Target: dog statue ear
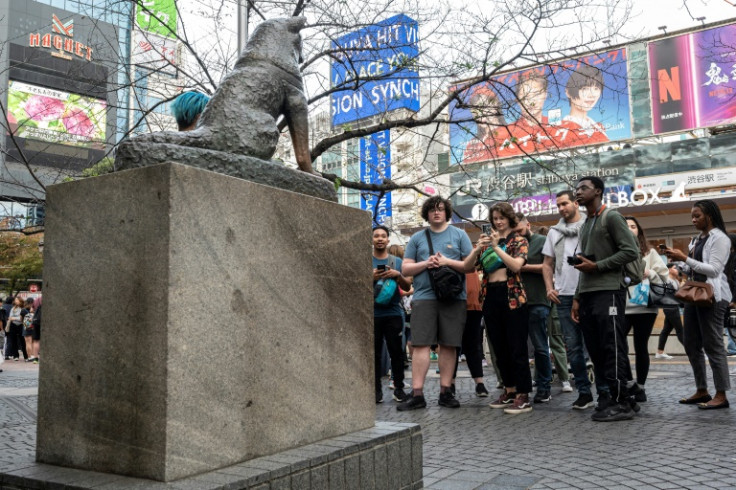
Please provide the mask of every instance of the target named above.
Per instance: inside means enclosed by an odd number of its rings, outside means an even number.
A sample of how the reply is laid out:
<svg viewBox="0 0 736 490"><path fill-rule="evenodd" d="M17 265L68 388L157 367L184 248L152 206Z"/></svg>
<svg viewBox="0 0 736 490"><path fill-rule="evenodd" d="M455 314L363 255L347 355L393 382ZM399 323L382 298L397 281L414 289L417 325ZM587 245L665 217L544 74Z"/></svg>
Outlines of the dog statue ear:
<svg viewBox="0 0 736 490"><path fill-rule="evenodd" d="M305 27L307 21L305 17L302 16L298 17L293 17L289 19L288 24L288 30L293 33L297 33Z"/></svg>

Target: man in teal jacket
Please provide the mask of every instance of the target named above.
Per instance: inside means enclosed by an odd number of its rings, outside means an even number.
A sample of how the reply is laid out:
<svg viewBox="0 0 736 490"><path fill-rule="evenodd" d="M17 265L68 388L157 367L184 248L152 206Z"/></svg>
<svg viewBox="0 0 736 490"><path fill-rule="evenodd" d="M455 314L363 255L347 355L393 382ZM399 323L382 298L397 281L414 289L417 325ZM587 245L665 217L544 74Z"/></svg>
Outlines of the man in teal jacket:
<svg viewBox="0 0 736 490"><path fill-rule="evenodd" d="M574 257L568 258L581 273L571 312L572 319L580 324L588 351L595 367L596 376L603 376L610 389L610 395L599 393L599 404L591 419L597 421L614 421L632 419L634 413L626 386L630 369L624 319L627 281L623 270L626 264L640 258L636 241L633 235L628 229L626 221L619 212L607 210L602 201L604 183L599 177L583 177L577 183L575 193L577 202L587 210L587 219L580 232L579 253Z"/></svg>

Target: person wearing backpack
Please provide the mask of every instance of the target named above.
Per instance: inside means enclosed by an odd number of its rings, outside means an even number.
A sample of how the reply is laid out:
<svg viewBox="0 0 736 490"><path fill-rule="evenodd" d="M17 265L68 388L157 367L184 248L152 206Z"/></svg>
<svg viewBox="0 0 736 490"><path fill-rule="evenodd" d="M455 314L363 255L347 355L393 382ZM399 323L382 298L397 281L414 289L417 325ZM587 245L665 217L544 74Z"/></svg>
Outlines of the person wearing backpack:
<svg viewBox="0 0 736 490"><path fill-rule="evenodd" d="M592 416L593 421L615 421L631 419L634 415L633 400L628 397L627 382L631 369L628 356L625 315L626 287L642 281L642 273L638 246L622 215L609 209L602 202L604 187L603 179L593 176L581 178L576 184L575 194L577 202L586 208L588 217L581 228L578 253L566 259L581 272L571 311L572 319L580 324L588 352L594 364L596 378L601 377L605 379L609 392L599 392L598 406ZM631 264L639 271L638 276L627 270Z"/></svg>
<svg viewBox="0 0 736 490"><path fill-rule="evenodd" d="M472 252L472 244L466 232L449 224L452 214L452 205L449 200L437 195L429 198L422 204L421 217L429 223L429 227L414 234L410 239L406 248L402 269L403 275L414 277L414 290L412 314L412 337L413 347L412 374L412 396L397 406L397 410L404 411L425 408L426 404L423 389L430 362L430 345L439 344L440 392L438 405L449 408L458 408L459 404L451 390L452 379L456 358L456 348L461 347L466 315L465 267L463 260Z"/></svg>
<svg viewBox="0 0 736 490"><path fill-rule="evenodd" d="M407 292L411 287L411 281L401 274L402 260L388 253L389 231L387 227L380 225L373 229L372 237L373 243L374 316L374 362L376 403L383 402L380 365L384 339L386 344L390 359L393 378L395 387L393 397L398 402L403 402L406 397L404 390L404 371L402 342L403 326L403 314L400 302L401 298L399 288Z"/></svg>

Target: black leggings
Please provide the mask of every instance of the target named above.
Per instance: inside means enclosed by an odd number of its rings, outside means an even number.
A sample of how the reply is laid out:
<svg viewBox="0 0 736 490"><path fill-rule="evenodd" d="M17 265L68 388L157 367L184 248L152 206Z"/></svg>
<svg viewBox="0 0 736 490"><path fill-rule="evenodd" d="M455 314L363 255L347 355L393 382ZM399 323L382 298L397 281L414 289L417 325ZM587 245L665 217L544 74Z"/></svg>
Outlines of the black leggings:
<svg viewBox="0 0 736 490"><path fill-rule="evenodd" d="M483 357L483 349L482 345L483 337L483 330L481 325L481 321L483 317L483 311L468 310L467 312L465 328L463 332L462 345L462 352L466 357L466 361L472 378L483 377L482 361ZM460 350L458 348L458 352L453 379L457 376L458 363L459 363Z"/></svg>
<svg viewBox="0 0 736 490"><path fill-rule="evenodd" d="M664 325L659 336L658 347L658 351L664 351L667 340L672 330L674 329L676 335L681 344L683 344L683 325L679 307L675 307L673 308L663 308L663 312L665 316Z"/></svg>
<svg viewBox="0 0 736 490"><path fill-rule="evenodd" d="M636 380L639 385L644 385L649 371L650 363L648 348L648 342L652 332L657 315L656 313L646 313L642 314L629 314L625 315L626 323L626 335L628 335L633 327L634 333L635 366L636 374Z"/></svg>

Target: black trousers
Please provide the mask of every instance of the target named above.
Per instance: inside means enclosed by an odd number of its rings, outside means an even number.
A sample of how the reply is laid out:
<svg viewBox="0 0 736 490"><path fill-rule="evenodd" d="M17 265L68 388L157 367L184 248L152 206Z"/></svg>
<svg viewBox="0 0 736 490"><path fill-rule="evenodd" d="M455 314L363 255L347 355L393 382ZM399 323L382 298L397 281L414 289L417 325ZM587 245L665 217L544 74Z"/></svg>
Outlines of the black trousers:
<svg viewBox="0 0 736 490"><path fill-rule="evenodd" d="M625 304L626 293L624 289L617 291L596 291L579 294L579 313L580 325L588 352L594 365L595 375L606 381L611 392L612 399L621 404L628 396L626 385L631 370L628 355L628 349L626 337Z"/></svg>
<svg viewBox="0 0 736 490"><path fill-rule="evenodd" d="M460 353L465 354L468 368L472 378L483 377L482 361L483 357L483 349L482 345L483 339L483 330L481 325L481 321L483 317L482 311L468 310L467 313L465 326L462 339L462 352L458 351L453 379L456 378Z"/></svg>
<svg viewBox="0 0 736 490"><path fill-rule="evenodd" d="M641 314L630 314L625 316L627 324L626 334L627 336L633 327L634 334L635 366L637 384L644 385L647 378L650 366L650 361L648 349L648 344L657 315L657 313L643 313Z"/></svg>
<svg viewBox="0 0 736 490"><path fill-rule="evenodd" d="M7 334L7 347L6 356L13 358L19 357L19 349L22 353L25 360L28 358L26 349L25 340L22 334L23 329L22 324L11 324L9 331Z"/></svg>
<svg viewBox="0 0 736 490"><path fill-rule="evenodd" d="M528 309L526 305L513 310L509 308L507 287L505 283L499 286L492 284L488 286L483 306L483 312L489 339L496 357L498 367L501 374L503 385L510 387L515 387L517 392L525 394L532 392L531 375L527 350L528 326Z"/></svg>
<svg viewBox="0 0 736 490"><path fill-rule="evenodd" d="M391 362L392 372L395 388L404 388L404 368L402 342L403 320L401 316L392 316L374 318L374 355L375 377L375 388L377 393L381 391L381 371L380 367L383 344L385 338L387 348Z"/></svg>
<svg viewBox="0 0 736 490"><path fill-rule="evenodd" d="M667 339L673 329L680 343L684 345L683 336L683 326L679 307L670 307L668 308L663 308L663 312L665 316L664 326L663 327L660 334L658 344L658 350L664 351Z"/></svg>

